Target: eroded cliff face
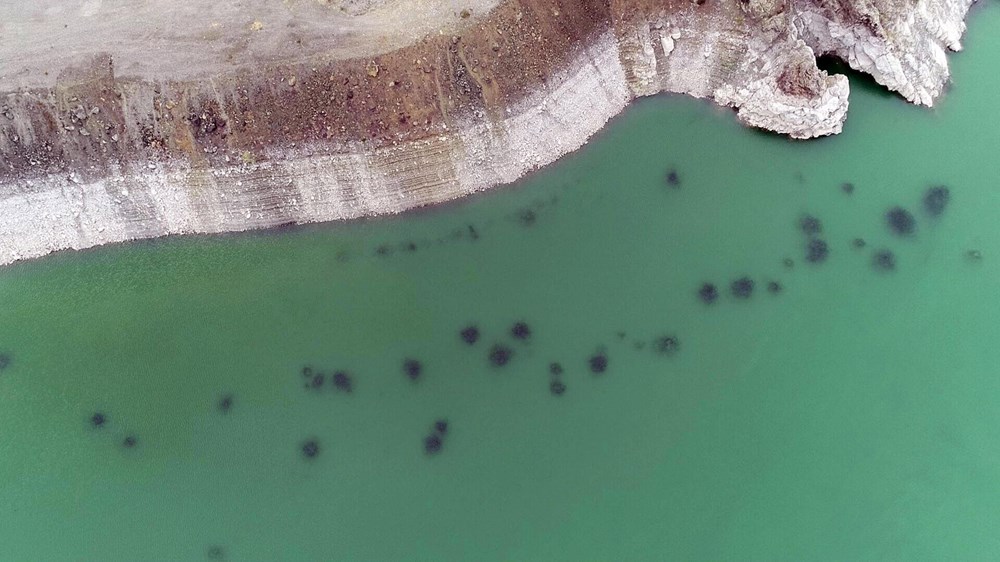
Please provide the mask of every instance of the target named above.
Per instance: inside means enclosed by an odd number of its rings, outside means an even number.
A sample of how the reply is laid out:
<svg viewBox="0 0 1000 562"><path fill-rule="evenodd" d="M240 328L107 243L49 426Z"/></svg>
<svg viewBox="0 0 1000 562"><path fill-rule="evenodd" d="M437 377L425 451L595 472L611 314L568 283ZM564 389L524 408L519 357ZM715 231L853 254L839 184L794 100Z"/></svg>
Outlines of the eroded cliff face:
<svg viewBox="0 0 1000 562"><path fill-rule="evenodd" d="M310 47L302 57L284 47L271 57L266 48L250 64L241 59L206 75L208 65L178 66L163 74L163 63L121 71L116 52L96 52L52 68L53 83L32 81L45 66L1 67L0 93L0 264L40 256L53 251L179 233L213 233L386 214L446 201L516 179L582 145L633 98L665 91L689 94L736 108L741 122L801 138L838 133L847 114L849 87L845 76L829 76L816 67L816 55L834 54L914 102L931 105L948 79L946 49L957 50L971 0L859 1L698 0L694 1L607 0L479 2L473 11L443 0L432 4L451 19L405 46L386 49L377 44L360 56L356 17L392 19L384 10L413 7L415 0L352 3L330 14L330 29L349 29L355 40L343 49ZM268 22L247 18L236 38L267 32ZM308 3L307 15L315 19L317 6Z"/></svg>

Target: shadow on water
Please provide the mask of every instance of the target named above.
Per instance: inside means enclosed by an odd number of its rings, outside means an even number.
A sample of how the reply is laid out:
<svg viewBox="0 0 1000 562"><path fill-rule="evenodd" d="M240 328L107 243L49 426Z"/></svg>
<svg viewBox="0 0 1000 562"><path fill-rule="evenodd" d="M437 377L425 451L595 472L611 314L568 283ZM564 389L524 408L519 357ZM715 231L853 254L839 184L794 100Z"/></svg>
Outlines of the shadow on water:
<svg viewBox="0 0 1000 562"><path fill-rule="evenodd" d="M895 98L906 102L902 96L880 84L870 75L851 68L846 61L835 55L828 54L817 57L817 67L829 74L841 74L848 77L852 91L860 90L880 98Z"/></svg>

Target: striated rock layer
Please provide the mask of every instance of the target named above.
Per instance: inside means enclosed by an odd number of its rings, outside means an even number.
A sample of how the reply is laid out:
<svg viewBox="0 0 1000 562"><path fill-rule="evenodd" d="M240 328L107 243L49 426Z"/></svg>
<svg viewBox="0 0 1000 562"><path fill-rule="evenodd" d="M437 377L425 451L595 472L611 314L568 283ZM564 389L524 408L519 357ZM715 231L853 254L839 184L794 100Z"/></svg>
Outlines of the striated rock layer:
<svg viewBox="0 0 1000 562"><path fill-rule="evenodd" d="M212 233L394 213L455 198L509 182L576 149L636 97L664 92L684 93L735 108L741 122L803 139L838 133L847 114L849 87L845 76L829 76L816 67L816 56L832 53L913 102L931 106L948 80L946 49L959 50L970 0L710 0L680 1L623 0L479 1L476 10L456 9L436 30L406 42L408 26L396 27L388 43L358 38L393 23L393 9L412 10L417 0L356 1L327 12L329 0L301 4L312 44L300 54L287 45L288 37L268 37L268 20L229 21L229 34L208 35L204 60L194 64L198 37L144 65L140 45L121 40L111 52L74 52L59 65L51 53L31 44L41 55L0 64L0 117L0 264L40 256L53 251L180 233ZM211 42L222 36L239 47L233 63L226 65ZM283 29L298 30L296 3L289 0ZM86 1L84 7L100 17L101 2ZM448 14L449 2L438 0L433 13ZM352 18L375 18L367 28ZM222 24L206 21L209 31Z"/></svg>

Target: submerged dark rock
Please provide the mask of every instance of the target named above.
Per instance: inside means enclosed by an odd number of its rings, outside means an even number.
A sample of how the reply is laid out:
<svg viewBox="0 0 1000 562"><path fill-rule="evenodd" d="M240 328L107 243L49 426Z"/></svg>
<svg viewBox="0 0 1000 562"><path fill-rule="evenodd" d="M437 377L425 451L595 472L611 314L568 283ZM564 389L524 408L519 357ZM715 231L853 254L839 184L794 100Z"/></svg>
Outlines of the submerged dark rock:
<svg viewBox="0 0 1000 562"><path fill-rule="evenodd" d="M442 450L443 444L443 440L441 436L435 433L424 438L424 449L426 454L431 455L437 454Z"/></svg>
<svg viewBox="0 0 1000 562"><path fill-rule="evenodd" d="M434 431L439 434L442 435L446 434L448 430L448 424L447 420L443 419L437 419L434 424Z"/></svg>
<svg viewBox="0 0 1000 562"><path fill-rule="evenodd" d="M895 256L892 251L885 249L877 250L873 255L872 262L873 267L877 270L884 271L890 271L895 269L896 265Z"/></svg>
<svg viewBox="0 0 1000 562"><path fill-rule="evenodd" d="M665 176L666 182L669 187L674 188L679 188L681 182L680 177L676 169L672 168L667 171Z"/></svg>
<svg viewBox="0 0 1000 562"><path fill-rule="evenodd" d="M774 281L770 281L767 288L770 293L775 294L781 293L783 291L783 287L780 282Z"/></svg>
<svg viewBox="0 0 1000 562"><path fill-rule="evenodd" d="M338 390L348 393L351 393L353 389L353 379L351 375L344 371L339 371L334 374L332 379L334 387Z"/></svg>
<svg viewBox="0 0 1000 562"><path fill-rule="evenodd" d="M782 262L784 266L784 267L789 268L789 269L794 267L794 262L795 261L790 258L784 258Z"/></svg>
<svg viewBox="0 0 1000 562"><path fill-rule="evenodd" d="M556 396L560 396L564 394L566 390L566 386L561 380L555 380L551 381L549 386L551 394Z"/></svg>
<svg viewBox="0 0 1000 562"><path fill-rule="evenodd" d="M563 374L563 366L558 362L552 362L549 366L549 371L553 376L557 376Z"/></svg>
<svg viewBox="0 0 1000 562"><path fill-rule="evenodd" d="M219 412L225 414L229 412L233 406L234 398L232 394L223 394L218 400L216 405Z"/></svg>
<svg viewBox="0 0 1000 562"><path fill-rule="evenodd" d="M659 354L666 355L674 355L679 349L680 341L675 335L666 335L658 338L654 341L654 348Z"/></svg>
<svg viewBox="0 0 1000 562"><path fill-rule="evenodd" d="M945 186L935 186L928 189L923 198L924 207L927 213L933 217L938 217L944 212L950 200L950 190Z"/></svg>
<svg viewBox="0 0 1000 562"><path fill-rule="evenodd" d="M132 435L128 435L123 439L122 446L127 449L133 448L137 445L138 441L136 436Z"/></svg>
<svg viewBox="0 0 1000 562"><path fill-rule="evenodd" d="M4 353L0 353L0 371L7 369L10 365L12 361L11 355Z"/></svg>
<svg viewBox="0 0 1000 562"><path fill-rule="evenodd" d="M855 187L853 183L849 182L845 182L841 184L841 189L845 194L850 195L854 193Z"/></svg>
<svg viewBox="0 0 1000 562"><path fill-rule="evenodd" d="M806 244L805 260L811 263L820 263L826 260L829 254L829 249L828 245L823 239L813 238Z"/></svg>
<svg viewBox="0 0 1000 562"><path fill-rule="evenodd" d="M304 457L308 459L315 458L319 453L319 445L316 439L310 439L301 444L301 452Z"/></svg>
<svg viewBox="0 0 1000 562"><path fill-rule="evenodd" d="M591 371L596 374L604 373L607 369L609 360L607 355L603 352L599 352L589 358L588 363Z"/></svg>
<svg viewBox="0 0 1000 562"><path fill-rule="evenodd" d="M414 359L405 359L402 368L405 375L412 381L416 381L420 376L422 372L422 364L418 361Z"/></svg>
<svg viewBox="0 0 1000 562"><path fill-rule="evenodd" d="M472 345L478 341L479 337L479 331L477 327L473 326L469 326L461 330L460 335L461 339L467 344Z"/></svg>
<svg viewBox="0 0 1000 562"><path fill-rule="evenodd" d="M916 230L917 225L916 220L910 212L902 207L897 206L892 208L885 213L885 220L890 231L898 235L905 236L912 235Z"/></svg>
<svg viewBox="0 0 1000 562"><path fill-rule="evenodd" d="M751 297L754 287L754 282L751 278L744 276L732 282L730 287L733 297L744 299Z"/></svg>
<svg viewBox="0 0 1000 562"><path fill-rule="evenodd" d="M206 555L209 560L218 561L222 561L226 560L225 550L220 546L215 545L208 548Z"/></svg>
<svg viewBox="0 0 1000 562"><path fill-rule="evenodd" d="M855 238L852 242L852 246L855 248L860 249L864 248L867 245L865 240L861 238Z"/></svg>
<svg viewBox="0 0 1000 562"><path fill-rule="evenodd" d="M516 339L521 340L526 340L530 339L531 335L531 330L529 326L524 322L517 322L511 327L510 331L511 335Z"/></svg>
<svg viewBox="0 0 1000 562"><path fill-rule="evenodd" d="M802 232L809 236L819 235L822 231L822 225L820 220L814 216L806 214L799 220L799 227Z"/></svg>
<svg viewBox="0 0 1000 562"><path fill-rule="evenodd" d="M489 353L489 360L493 365L498 367L506 365L510 360L512 358L513 352L510 348L502 344L496 344L491 349Z"/></svg>
<svg viewBox="0 0 1000 562"><path fill-rule="evenodd" d="M90 422L93 427L98 428L102 427L107 423L107 419L104 413L100 412L95 412L90 418Z"/></svg>
<svg viewBox="0 0 1000 562"><path fill-rule="evenodd" d="M716 301L719 295L717 287L711 283L704 283L699 289L698 294L699 298L706 304L710 304Z"/></svg>

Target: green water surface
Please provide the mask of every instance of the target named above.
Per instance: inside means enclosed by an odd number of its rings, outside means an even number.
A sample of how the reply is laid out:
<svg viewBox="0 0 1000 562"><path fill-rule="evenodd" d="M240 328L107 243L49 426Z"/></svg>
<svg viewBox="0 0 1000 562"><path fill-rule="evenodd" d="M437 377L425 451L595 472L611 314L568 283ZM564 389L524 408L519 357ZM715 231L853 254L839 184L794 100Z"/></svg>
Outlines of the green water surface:
<svg viewBox="0 0 1000 562"><path fill-rule="evenodd" d="M950 56L955 84L934 110L911 106L854 75L848 124L838 137L800 143L745 129L727 111L681 96L637 102L585 148L513 187L403 217L262 234L176 238L60 255L0 270L0 351L11 358L0 374L0 561L224 560L1000 560L1000 110L1000 4L975 7L963 53ZM819 217L831 254L823 264L806 263L798 220L806 212ZM341 369L353 375L353 392L305 388L302 367L328 374ZM882 214L894 204L910 208L919 223L916 234L905 239L888 232ZM930 219L920 205L924 190L935 183L950 186L952 203L940 218ZM426 455L423 441L439 417L450 424L439 454ZM896 253L896 271L874 271L871 253L881 247ZM757 282L751 299L734 299L727 286L745 274ZM498 342L514 350L509 364L494 368L486 355ZM563 396L550 393L549 363L562 363ZM707 280L722 293L712 306L699 301L696 289ZM681 344L674 354L657 353L654 340L671 334ZM527 343L508 335L514 321L525 321L533 332ZM587 360L602 352L609 359L606 372L594 375ZM424 367L415 383L401 371L407 357ZM457 334L474 323L482 339L469 346ZM320 447L316 458L304 458L301 445L314 438ZM681 186L669 187L663 177L676 168ZM223 414L216 402L229 393L233 408ZM88 421L96 411L107 415L101 429ZM772 279L783 285L780 295L765 290Z"/></svg>

